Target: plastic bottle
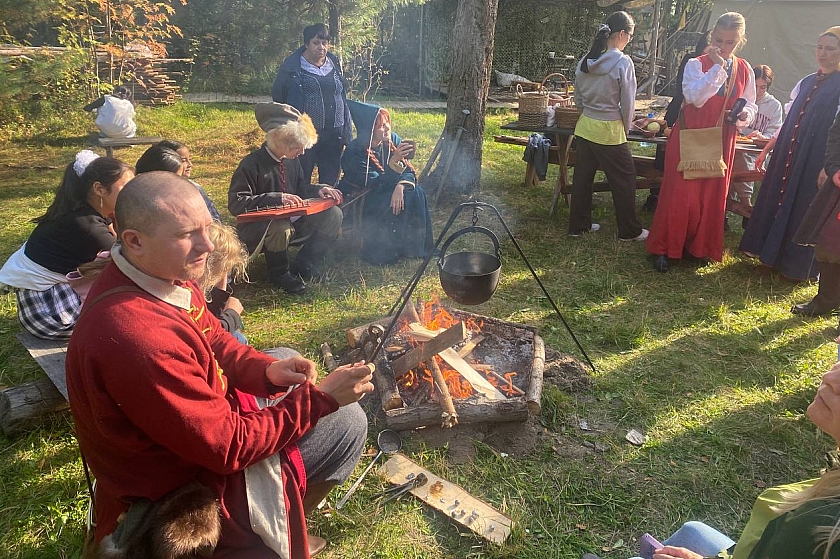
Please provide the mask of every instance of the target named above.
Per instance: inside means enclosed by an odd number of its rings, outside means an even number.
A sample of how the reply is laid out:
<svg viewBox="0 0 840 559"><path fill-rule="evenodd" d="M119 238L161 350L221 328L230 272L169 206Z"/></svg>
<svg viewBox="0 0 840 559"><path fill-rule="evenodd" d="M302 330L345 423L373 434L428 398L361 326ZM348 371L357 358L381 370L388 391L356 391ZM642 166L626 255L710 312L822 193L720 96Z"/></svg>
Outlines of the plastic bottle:
<svg viewBox="0 0 840 559"><path fill-rule="evenodd" d="M650 147L654 145L654 144L647 142L640 142L640 147ZM654 112L649 112L646 117L650 120L652 120L655 116Z"/></svg>

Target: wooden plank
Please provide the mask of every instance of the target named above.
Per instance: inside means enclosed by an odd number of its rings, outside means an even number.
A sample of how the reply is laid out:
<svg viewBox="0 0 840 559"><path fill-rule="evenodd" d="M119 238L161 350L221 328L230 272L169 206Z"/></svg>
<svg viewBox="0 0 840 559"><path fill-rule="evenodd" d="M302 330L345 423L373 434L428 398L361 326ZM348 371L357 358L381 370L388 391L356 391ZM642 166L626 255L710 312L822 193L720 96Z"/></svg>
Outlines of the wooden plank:
<svg viewBox="0 0 840 559"><path fill-rule="evenodd" d="M480 392L489 399L494 400L506 399L507 397L492 385L488 380L475 370L451 348L449 348L439 353L439 354L447 363L467 380L472 385L474 389Z"/></svg>
<svg viewBox="0 0 840 559"><path fill-rule="evenodd" d="M472 385L474 389L481 393L489 399L493 400L506 399L506 396L495 388L490 382L471 367L465 360L458 356L457 352L450 347L438 353L447 363L457 371ZM436 334L435 332L428 329L419 324L411 323L409 327L411 331L415 332Z"/></svg>
<svg viewBox="0 0 840 559"><path fill-rule="evenodd" d="M411 474L418 475L422 472L428 479L427 483L411 490L412 494L453 521L487 540L497 544L505 543L511 532L512 519L497 510L487 503L473 496L461 487L432 473L404 456L398 453L385 462L381 469L389 482L398 485L405 483ZM477 514L473 515L474 510Z"/></svg>
<svg viewBox="0 0 840 559"><path fill-rule="evenodd" d="M474 335L462 348L458 350L458 355L462 358L466 359L473 350L484 340L484 336L480 335Z"/></svg>
<svg viewBox="0 0 840 559"><path fill-rule="evenodd" d="M67 341L47 340L38 338L27 332L23 331L15 335L44 371L66 400L68 396L65 371L65 365L67 346Z"/></svg>
<svg viewBox="0 0 840 559"><path fill-rule="evenodd" d="M162 142L164 138L158 137L146 137L136 136L138 137L126 138L98 138L99 145L103 147L123 147L135 145L143 145L156 144Z"/></svg>
<svg viewBox="0 0 840 559"><path fill-rule="evenodd" d="M433 356L445 349L464 341L467 336L466 326L463 322L459 322L444 331L439 333L433 338L397 359L392 364L392 368L396 376L401 376L410 370L427 361Z"/></svg>
<svg viewBox="0 0 840 559"><path fill-rule="evenodd" d="M69 404L48 377L44 376L37 380L12 387L0 391L0 427L5 435L9 437L25 431L33 429L47 421L51 416L69 409Z"/></svg>

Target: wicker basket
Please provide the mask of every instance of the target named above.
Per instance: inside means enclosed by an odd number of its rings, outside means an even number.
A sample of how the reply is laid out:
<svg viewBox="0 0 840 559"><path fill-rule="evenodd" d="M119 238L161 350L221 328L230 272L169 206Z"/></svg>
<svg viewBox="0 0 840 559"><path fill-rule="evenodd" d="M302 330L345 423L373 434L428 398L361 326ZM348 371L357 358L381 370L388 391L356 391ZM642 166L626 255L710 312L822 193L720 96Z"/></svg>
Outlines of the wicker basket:
<svg viewBox="0 0 840 559"><path fill-rule="evenodd" d="M568 80L562 74L554 73L546 76L542 83L543 86L550 79L559 76L564 83L559 95L549 94L549 104L554 107L554 118L555 126L559 128L574 128L579 117L579 111L574 102L574 98L569 92L570 89Z"/></svg>
<svg viewBox="0 0 840 559"><path fill-rule="evenodd" d="M517 83L518 109L518 120L520 127L537 128L545 127L547 123L548 113L548 92L543 89L541 84L537 91L531 92L523 92L521 86Z"/></svg>

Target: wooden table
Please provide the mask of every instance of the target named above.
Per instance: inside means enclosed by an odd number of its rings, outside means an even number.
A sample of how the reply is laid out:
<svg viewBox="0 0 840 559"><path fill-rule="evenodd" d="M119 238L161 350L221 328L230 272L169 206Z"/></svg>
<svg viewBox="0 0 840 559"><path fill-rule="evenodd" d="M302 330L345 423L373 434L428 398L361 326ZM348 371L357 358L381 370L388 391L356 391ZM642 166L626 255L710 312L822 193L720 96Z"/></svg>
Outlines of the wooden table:
<svg viewBox="0 0 840 559"><path fill-rule="evenodd" d="M553 142L549 152L549 164L559 165L558 179L555 184L549 215L553 215L558 201L562 194L566 203L571 192L571 181L568 171L574 164L575 152L572 147L574 138L574 129L551 127L533 128L520 126L517 121L500 126L505 130L541 133ZM653 167L654 157L634 155L633 159L636 166L638 189L655 188L661 185L662 172ZM740 173L733 173L731 181L747 182L761 179L764 175L756 170ZM494 136L496 142L527 146L527 138L512 136ZM642 136L628 135L628 141L642 142L665 145L668 141L665 137L646 138ZM536 185L536 171L532 162L527 162L525 178L525 186ZM736 151L758 154L762 150L752 145L736 144ZM594 191L601 192L610 190L607 182L595 182Z"/></svg>

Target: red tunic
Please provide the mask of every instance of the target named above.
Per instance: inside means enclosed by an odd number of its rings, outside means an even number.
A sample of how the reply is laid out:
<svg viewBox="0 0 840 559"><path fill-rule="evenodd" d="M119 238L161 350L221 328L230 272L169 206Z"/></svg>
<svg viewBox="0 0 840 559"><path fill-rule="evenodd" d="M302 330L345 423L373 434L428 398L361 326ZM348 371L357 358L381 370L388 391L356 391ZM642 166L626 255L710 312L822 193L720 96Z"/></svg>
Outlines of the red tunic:
<svg viewBox="0 0 840 559"><path fill-rule="evenodd" d="M646 244L648 253L681 259L685 250L696 258L709 258L715 261L722 260L725 208L735 149L736 126L724 125L723 144L723 157L728 169L722 178L686 180L677 168L680 158L680 123L678 119L668 140L665 161L665 169L657 208ZM742 96L748 82L748 72L752 71L748 63L739 59L732 92L727 100L719 91L700 108L688 103L684 106L685 124L688 129L712 127L716 125L725 100L727 110ZM698 57L704 73L709 71L714 64L706 54Z"/></svg>
<svg viewBox="0 0 840 559"><path fill-rule="evenodd" d="M96 497L97 541L114 531L118 516L138 497L154 500L193 479L217 492L222 509L222 535L214 557L235 558L276 557L251 530L245 490L244 468L284 449L283 471L292 558L308 558L300 489L306 475L295 442L323 417L339 408L334 399L307 383L290 393L280 404L254 413L241 408L233 389L259 396L270 396L279 389L266 382L265 368L274 359L236 341L206 309L204 298L194 283L181 285L192 289L192 307L189 312L143 293L123 292L103 298L81 316L69 345L66 363L69 397L79 443L98 483ZM115 286L134 285L113 263L104 270L91 290L88 302Z"/></svg>

